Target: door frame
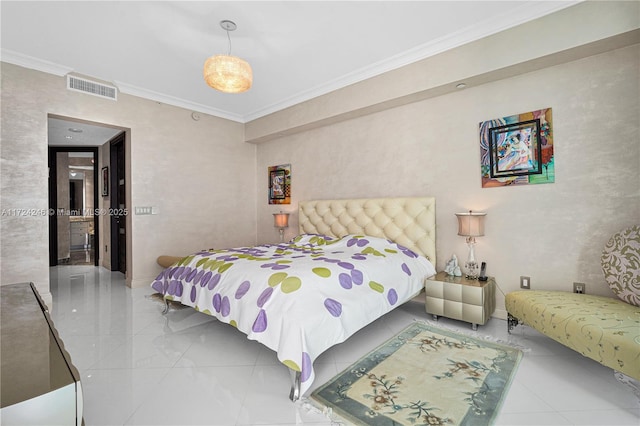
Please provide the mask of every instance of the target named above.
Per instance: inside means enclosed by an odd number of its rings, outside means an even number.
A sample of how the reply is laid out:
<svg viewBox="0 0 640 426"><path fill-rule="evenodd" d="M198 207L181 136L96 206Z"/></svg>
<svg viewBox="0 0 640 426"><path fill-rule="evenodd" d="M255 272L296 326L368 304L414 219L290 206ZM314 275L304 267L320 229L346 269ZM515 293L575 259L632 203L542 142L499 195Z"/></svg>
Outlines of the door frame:
<svg viewBox="0 0 640 426"><path fill-rule="evenodd" d="M57 163L56 158L58 152L92 152L94 161L93 176L94 174L94 186L93 191L94 209L97 209L99 198L98 194L99 182L98 177L99 151L98 147L88 146L59 146L48 146L48 158L49 174L48 178L49 194L49 266L58 266L58 232L57 219L58 215L57 206L57 180L51 178L57 176ZM100 246L100 232L98 215L93 214L94 232L94 265L99 266Z"/></svg>

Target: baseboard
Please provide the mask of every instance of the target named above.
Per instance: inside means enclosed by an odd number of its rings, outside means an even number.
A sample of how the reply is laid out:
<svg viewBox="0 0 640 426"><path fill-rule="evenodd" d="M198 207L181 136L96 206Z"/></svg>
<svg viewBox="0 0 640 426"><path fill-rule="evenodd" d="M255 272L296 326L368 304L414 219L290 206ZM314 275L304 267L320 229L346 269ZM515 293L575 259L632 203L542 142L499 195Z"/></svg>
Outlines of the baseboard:
<svg viewBox="0 0 640 426"><path fill-rule="evenodd" d="M492 317L498 318L499 319L506 320L507 318L507 311L502 309L496 309L493 314Z"/></svg>
<svg viewBox="0 0 640 426"><path fill-rule="evenodd" d="M130 283L127 285L131 288L137 288L149 286L152 284L156 277L157 276L149 276L151 277L144 278L140 278L132 279Z"/></svg>

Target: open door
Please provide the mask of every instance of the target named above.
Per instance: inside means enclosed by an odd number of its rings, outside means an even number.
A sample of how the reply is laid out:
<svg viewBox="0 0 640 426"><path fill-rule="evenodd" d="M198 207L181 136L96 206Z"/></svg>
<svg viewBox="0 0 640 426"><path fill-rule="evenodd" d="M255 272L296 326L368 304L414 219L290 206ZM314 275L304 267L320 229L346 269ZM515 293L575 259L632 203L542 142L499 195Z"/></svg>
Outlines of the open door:
<svg viewBox="0 0 640 426"><path fill-rule="evenodd" d="M126 273L126 243L127 239L126 232L126 215L128 211L126 203L125 156L125 132L111 141L110 156L110 166L111 172L110 179L111 195L110 199L111 217L111 270Z"/></svg>

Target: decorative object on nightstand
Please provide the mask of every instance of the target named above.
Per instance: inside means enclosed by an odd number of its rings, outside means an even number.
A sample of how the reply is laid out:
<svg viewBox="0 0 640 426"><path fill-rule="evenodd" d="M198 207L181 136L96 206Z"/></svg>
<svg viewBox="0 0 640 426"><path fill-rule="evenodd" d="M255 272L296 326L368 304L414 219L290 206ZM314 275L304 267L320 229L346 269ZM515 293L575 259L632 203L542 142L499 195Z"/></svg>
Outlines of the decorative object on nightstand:
<svg viewBox="0 0 640 426"><path fill-rule="evenodd" d="M466 278L471 279L477 279L479 270L479 265L475 258L475 252L474 247L476 242L474 237L483 236L484 234L484 219L487 213L481 213L470 211L467 213L456 213L458 221L458 235L466 237L466 242L469 248L468 258L464 265Z"/></svg>
<svg viewBox="0 0 640 426"><path fill-rule="evenodd" d="M425 281L425 309L427 313L432 314L435 320L442 316L471 323L473 331L477 329L477 325L484 325L495 311L495 289L496 285L494 277L487 277L487 281L480 281L463 277L450 276L445 272L440 272Z"/></svg>
<svg viewBox="0 0 640 426"><path fill-rule="evenodd" d="M284 242L284 231L288 226L288 222L290 213L286 213L281 211L281 212L273 214L274 218L274 227L279 229L280 237L280 242Z"/></svg>
<svg viewBox="0 0 640 426"><path fill-rule="evenodd" d="M448 275L453 276L462 276L462 273L458 263L457 255L453 254L452 257L447 263L445 267L445 271Z"/></svg>
<svg viewBox="0 0 640 426"><path fill-rule="evenodd" d="M488 280L488 278L486 275L486 262L482 262L481 265L480 271L480 275L478 276L478 280L483 282Z"/></svg>

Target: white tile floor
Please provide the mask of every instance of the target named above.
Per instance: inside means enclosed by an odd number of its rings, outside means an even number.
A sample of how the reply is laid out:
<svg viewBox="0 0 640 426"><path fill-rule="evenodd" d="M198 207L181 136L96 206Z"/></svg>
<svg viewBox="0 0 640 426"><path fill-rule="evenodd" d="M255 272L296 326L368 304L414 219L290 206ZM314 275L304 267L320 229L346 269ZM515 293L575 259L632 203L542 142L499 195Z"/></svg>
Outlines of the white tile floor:
<svg viewBox="0 0 640 426"><path fill-rule="evenodd" d="M309 410L307 405L289 402L290 377L288 369L278 362L273 352L254 342L232 327L189 308L172 310L167 316L161 315L162 305L149 297L153 291L149 288L130 289L125 286L122 274L90 266L59 266L51 269L52 318L81 375L84 392L84 418L87 425L292 425L297 424L326 425L331 424L321 413ZM611 370L578 354L524 326L518 326L512 335L507 334L505 320L491 319L487 325L479 327L477 334L511 342L527 349L496 423L500 425L640 425L640 401L630 388L616 380ZM410 302L365 328L345 342L325 352L315 363L317 375L315 385L323 383L415 320L431 321L420 303ZM442 318L439 324L471 333L469 325Z"/></svg>

